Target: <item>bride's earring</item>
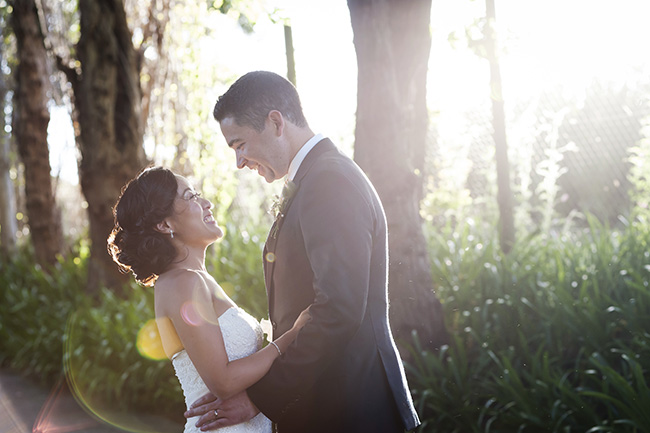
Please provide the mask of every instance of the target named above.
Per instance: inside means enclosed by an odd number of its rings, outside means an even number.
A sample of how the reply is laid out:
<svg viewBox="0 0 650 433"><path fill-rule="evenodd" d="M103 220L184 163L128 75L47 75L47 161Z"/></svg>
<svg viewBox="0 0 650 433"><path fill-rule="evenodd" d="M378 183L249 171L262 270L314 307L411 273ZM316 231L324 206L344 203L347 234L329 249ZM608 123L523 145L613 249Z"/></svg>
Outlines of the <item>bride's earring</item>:
<svg viewBox="0 0 650 433"><path fill-rule="evenodd" d="M173 231L170 230L170 235L172 240L174 238L174 234Z"/></svg>

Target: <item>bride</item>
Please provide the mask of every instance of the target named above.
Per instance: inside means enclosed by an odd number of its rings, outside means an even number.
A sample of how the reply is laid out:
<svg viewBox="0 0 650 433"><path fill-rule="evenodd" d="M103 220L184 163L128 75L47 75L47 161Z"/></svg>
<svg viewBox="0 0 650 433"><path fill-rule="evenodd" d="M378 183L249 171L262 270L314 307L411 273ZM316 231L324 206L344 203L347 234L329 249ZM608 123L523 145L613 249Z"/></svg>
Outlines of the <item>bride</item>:
<svg viewBox="0 0 650 433"><path fill-rule="evenodd" d="M115 226L108 240L109 252L122 271L133 273L137 281L146 286L154 285L156 319L165 353L171 359L188 405L209 391L224 400L241 392L259 380L295 338L299 330L310 318L306 309L288 331L262 349L262 331L259 323L235 304L205 269L205 254L207 247L223 235L211 211L212 204L193 189L188 180L164 168L147 168L126 185L114 208ZM224 433L270 433L272 428L270 420L261 413L247 422L218 430ZM200 432L195 425L197 418L187 420L184 433Z"/></svg>

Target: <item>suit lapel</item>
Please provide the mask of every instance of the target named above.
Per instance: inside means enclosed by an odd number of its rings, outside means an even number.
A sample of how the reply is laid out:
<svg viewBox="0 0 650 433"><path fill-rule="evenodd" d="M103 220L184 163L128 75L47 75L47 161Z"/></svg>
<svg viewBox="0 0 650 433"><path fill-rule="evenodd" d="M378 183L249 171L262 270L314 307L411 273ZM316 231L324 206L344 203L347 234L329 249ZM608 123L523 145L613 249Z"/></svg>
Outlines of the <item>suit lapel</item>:
<svg viewBox="0 0 650 433"><path fill-rule="evenodd" d="M264 247L263 256L263 265L269 308L270 317L273 317L273 304L274 300L273 293L273 273L275 266L276 247L285 217L276 218L270 230ZM332 150L336 151L337 149L329 139L325 138L316 144L312 150L307 154L300 167L294 179L294 183L296 183L297 191L287 204L284 214L286 215L295 198L301 193L300 188L300 183L309 170L322 154Z"/></svg>
<svg viewBox="0 0 650 433"><path fill-rule="evenodd" d="M321 155L329 151L337 151L337 149L332 142L328 138L324 138L324 139L317 143L314 147L306 156L299 168L293 181L299 184L308 172L312 166L318 159Z"/></svg>

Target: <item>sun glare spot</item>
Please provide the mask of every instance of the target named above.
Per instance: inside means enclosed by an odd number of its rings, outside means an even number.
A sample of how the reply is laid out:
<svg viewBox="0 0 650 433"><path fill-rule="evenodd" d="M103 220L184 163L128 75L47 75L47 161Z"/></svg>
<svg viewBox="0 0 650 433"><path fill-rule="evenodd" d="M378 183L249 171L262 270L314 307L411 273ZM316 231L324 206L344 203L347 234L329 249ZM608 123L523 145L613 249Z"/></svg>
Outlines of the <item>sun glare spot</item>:
<svg viewBox="0 0 650 433"><path fill-rule="evenodd" d="M137 335L137 349L142 356L153 360L162 360L167 358L163 349L162 343L155 320L156 319L150 319L142 326Z"/></svg>

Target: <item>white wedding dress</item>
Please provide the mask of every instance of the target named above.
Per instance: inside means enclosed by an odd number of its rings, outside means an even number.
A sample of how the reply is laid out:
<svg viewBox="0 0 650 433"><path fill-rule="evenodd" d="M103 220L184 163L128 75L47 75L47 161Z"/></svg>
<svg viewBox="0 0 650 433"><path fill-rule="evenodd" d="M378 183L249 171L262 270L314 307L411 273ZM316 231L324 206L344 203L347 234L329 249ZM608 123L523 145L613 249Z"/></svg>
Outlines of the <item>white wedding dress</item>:
<svg viewBox="0 0 650 433"><path fill-rule="evenodd" d="M222 314L218 319L228 357L230 361L249 356L261 348L263 335L260 323L242 309L235 307L231 307ZM172 357L172 363L182 388L187 406L209 391L185 350L181 350ZM261 413L252 419L244 423L218 429L218 433L270 433L272 429L271 421ZM195 425L199 417L194 417L187 420L185 426L184 433L202 433Z"/></svg>

